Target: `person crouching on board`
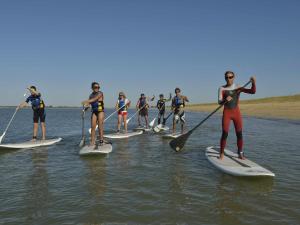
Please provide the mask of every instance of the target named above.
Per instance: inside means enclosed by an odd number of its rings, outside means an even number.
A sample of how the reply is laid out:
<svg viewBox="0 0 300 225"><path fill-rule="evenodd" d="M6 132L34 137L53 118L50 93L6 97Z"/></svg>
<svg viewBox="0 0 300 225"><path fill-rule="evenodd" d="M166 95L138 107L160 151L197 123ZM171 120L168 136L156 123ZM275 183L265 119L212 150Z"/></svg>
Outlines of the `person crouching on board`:
<svg viewBox="0 0 300 225"><path fill-rule="evenodd" d="M185 106L185 102L189 102L188 98L185 96L181 95L181 91L180 88L177 87L175 90L175 95L172 100L172 110L174 111L173 122L173 134L175 134L176 130L176 125L180 120L181 124L181 132L183 135L184 131L185 117L185 112L184 110Z"/></svg>
<svg viewBox="0 0 300 225"><path fill-rule="evenodd" d="M159 100L157 102L157 108L159 112L158 113L158 125L162 123L164 124L162 125L164 125L165 115L165 103L171 101L172 97L172 96L171 92L170 95L169 99L165 99L163 94L160 94L159 96ZM163 122L162 120L163 118Z"/></svg>
<svg viewBox="0 0 300 225"><path fill-rule="evenodd" d="M222 121L222 134L220 142L220 159L222 160L224 157L224 150L226 146L226 143L229 131L231 119L233 121L235 128L236 135L237 139L238 155L240 159L245 159L243 151L243 136L242 132L243 126L241 113L239 107L239 103L240 93L256 94L256 81L255 77L251 77L252 85L251 89L247 89L239 86L234 83L235 75L233 71L226 71L225 74L226 85L219 88L218 95L218 100L219 104L224 104L224 107Z"/></svg>
<svg viewBox="0 0 300 225"><path fill-rule="evenodd" d="M41 94L38 92L36 87L34 86L30 86L32 87L27 88L30 92L30 96L23 102L19 105L19 108L22 108L28 105L29 101L30 102L32 107L33 113L33 124L34 122L33 130L33 134L32 141L36 141L37 139L38 129L38 125L39 121L40 121L42 132L42 140L45 140L46 138L46 131L45 120L46 116L45 109L45 104L41 97Z"/></svg>
<svg viewBox="0 0 300 225"><path fill-rule="evenodd" d="M125 92L120 92L119 95L118 102L117 100L116 108L118 111L118 127L117 132L120 133L120 132L122 121L123 120L124 125L125 133L127 133L127 115L128 115L127 111L130 106L131 102L131 101L127 99L124 93Z"/></svg>
<svg viewBox="0 0 300 225"><path fill-rule="evenodd" d="M147 129L149 128L148 117L148 109L149 107L148 100L152 101L156 98L155 97L154 95L150 100L150 98L145 96L145 94L141 94L141 96L138 101L136 107L137 110L139 110L138 121L138 126L141 127L141 117L144 117L146 126L146 130Z"/></svg>
<svg viewBox="0 0 300 225"><path fill-rule="evenodd" d="M100 137L99 144L99 145L103 145L103 131L104 115L105 117L104 110L104 96L103 92L100 91L100 87L99 83L95 82L94 81L91 85L92 92L89 97L89 99L82 102L83 107L87 107L91 106L91 113L92 111L91 118L91 139L90 146L92 146L96 144L96 138L95 133L96 127L98 124L99 139Z"/></svg>

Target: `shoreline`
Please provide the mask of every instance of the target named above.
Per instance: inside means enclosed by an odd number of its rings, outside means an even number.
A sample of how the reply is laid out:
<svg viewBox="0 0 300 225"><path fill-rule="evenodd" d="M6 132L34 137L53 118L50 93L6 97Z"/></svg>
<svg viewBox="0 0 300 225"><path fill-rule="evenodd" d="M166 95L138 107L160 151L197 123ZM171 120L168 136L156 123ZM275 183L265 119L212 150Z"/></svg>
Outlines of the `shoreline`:
<svg viewBox="0 0 300 225"><path fill-rule="evenodd" d="M279 119L300 120L300 95L295 95L291 96L285 96L265 98L260 99L248 100L240 101L240 107L242 115L262 118ZM211 112L217 108L219 104L213 103L207 103L209 104L204 104L186 105L186 111L195 112ZM222 113L222 109L216 113Z"/></svg>

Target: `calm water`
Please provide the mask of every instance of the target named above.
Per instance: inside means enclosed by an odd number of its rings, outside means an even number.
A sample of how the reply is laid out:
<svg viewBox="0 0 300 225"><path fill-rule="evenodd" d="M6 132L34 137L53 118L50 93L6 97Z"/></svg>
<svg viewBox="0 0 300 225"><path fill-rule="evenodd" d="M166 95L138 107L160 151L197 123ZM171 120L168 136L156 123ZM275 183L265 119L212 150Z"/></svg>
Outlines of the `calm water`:
<svg viewBox="0 0 300 225"><path fill-rule="evenodd" d="M81 130L80 109L47 109L47 127L48 137L62 137L64 141L52 147L6 152L0 152L0 224L172 224L190 224L223 225L242 224L261 225L270 224L275 225L300 224L300 122L244 118L245 132L245 151L247 157L276 173L276 178L262 178L258 179L238 178L223 174L210 165L205 156L204 151L207 146L218 144L220 135L220 116L214 116L191 136L183 153L175 153L168 145L168 141L162 139L160 135L146 134L126 140L113 142L113 152L106 156L82 158L78 155ZM32 138L31 110L23 110L18 113L4 141L6 143L19 142ZM0 128L2 133L14 109L0 109ZM189 124L194 124L202 119L206 114L190 112L187 116ZM228 148L235 149L235 134L230 133ZM108 131L115 128L116 118L107 121L106 127ZM135 121L130 124L131 129L137 125Z"/></svg>

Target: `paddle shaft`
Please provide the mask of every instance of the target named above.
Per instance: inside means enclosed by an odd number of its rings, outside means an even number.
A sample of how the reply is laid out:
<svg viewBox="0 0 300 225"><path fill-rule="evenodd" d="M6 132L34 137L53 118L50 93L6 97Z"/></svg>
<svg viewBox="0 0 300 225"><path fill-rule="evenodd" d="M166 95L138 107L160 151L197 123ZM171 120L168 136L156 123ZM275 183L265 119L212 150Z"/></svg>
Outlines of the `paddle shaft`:
<svg viewBox="0 0 300 225"><path fill-rule="evenodd" d="M2 141L2 140L4 137L12 122L19 108L18 107L15 109L15 113L14 111L13 115L10 120L7 126L0 139L0 144Z"/></svg>
<svg viewBox="0 0 300 225"><path fill-rule="evenodd" d="M120 108L119 108L108 116L109 117L105 118L104 122L105 122L110 118L116 113L120 110L126 106L128 105L126 104L124 105Z"/></svg>
<svg viewBox="0 0 300 225"><path fill-rule="evenodd" d="M133 115L134 116L131 116L128 120L127 118L127 123L138 114L141 110L147 106L147 104L145 104L145 105L137 110Z"/></svg>

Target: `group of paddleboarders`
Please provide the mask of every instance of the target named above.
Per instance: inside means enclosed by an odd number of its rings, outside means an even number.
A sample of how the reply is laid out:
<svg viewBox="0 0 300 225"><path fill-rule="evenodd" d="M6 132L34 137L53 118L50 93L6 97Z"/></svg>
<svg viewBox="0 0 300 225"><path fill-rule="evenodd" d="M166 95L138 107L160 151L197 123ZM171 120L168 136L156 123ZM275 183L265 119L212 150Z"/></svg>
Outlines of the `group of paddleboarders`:
<svg viewBox="0 0 300 225"><path fill-rule="evenodd" d="M242 117L239 106L240 93L255 94L256 92L256 80L254 76L250 78L252 85L250 89L236 85L234 82L235 76L234 72L226 70L225 75L226 84L220 87L218 93L218 103L224 106L222 121L222 133L220 143L220 159L224 159L224 152L229 131L230 122L233 121L235 129L237 140L238 155L240 159L244 159L243 146L243 128ZM158 124L164 126L167 118L172 114L173 114L173 125L172 130L174 135L176 131L176 124L181 123L181 133L184 134L185 114L185 104L189 101L188 97L181 94L181 90L177 87L175 90L175 96L170 95L168 99L165 98L163 94L160 94L156 106L158 110ZM90 145L96 145L96 127L98 127L99 145L102 145L104 141L103 134L103 128L105 115L104 100L104 95L102 91L100 91L100 86L98 82L93 82L91 85L92 92L87 100L82 101L82 104L85 110L91 107L91 140ZM46 136L46 131L45 120L46 116L45 109L45 104L35 86L31 86L28 88L30 95L25 101L20 104L18 108L23 108L30 102L33 110L33 122L34 124L32 141L37 141L38 123L40 120L42 131L42 139L45 140ZM118 113L118 117L117 132L120 132L122 123L124 126L124 131L127 132L127 123L128 109L132 102L126 97L125 93L121 91L120 93L115 107ZM150 106L150 102L154 101L155 97L148 97L142 93L136 104L136 108L138 115L138 124L141 128L141 119L144 118L145 122L145 128L149 129L148 110ZM166 109L166 103L171 101L171 113L166 119L165 115Z"/></svg>

